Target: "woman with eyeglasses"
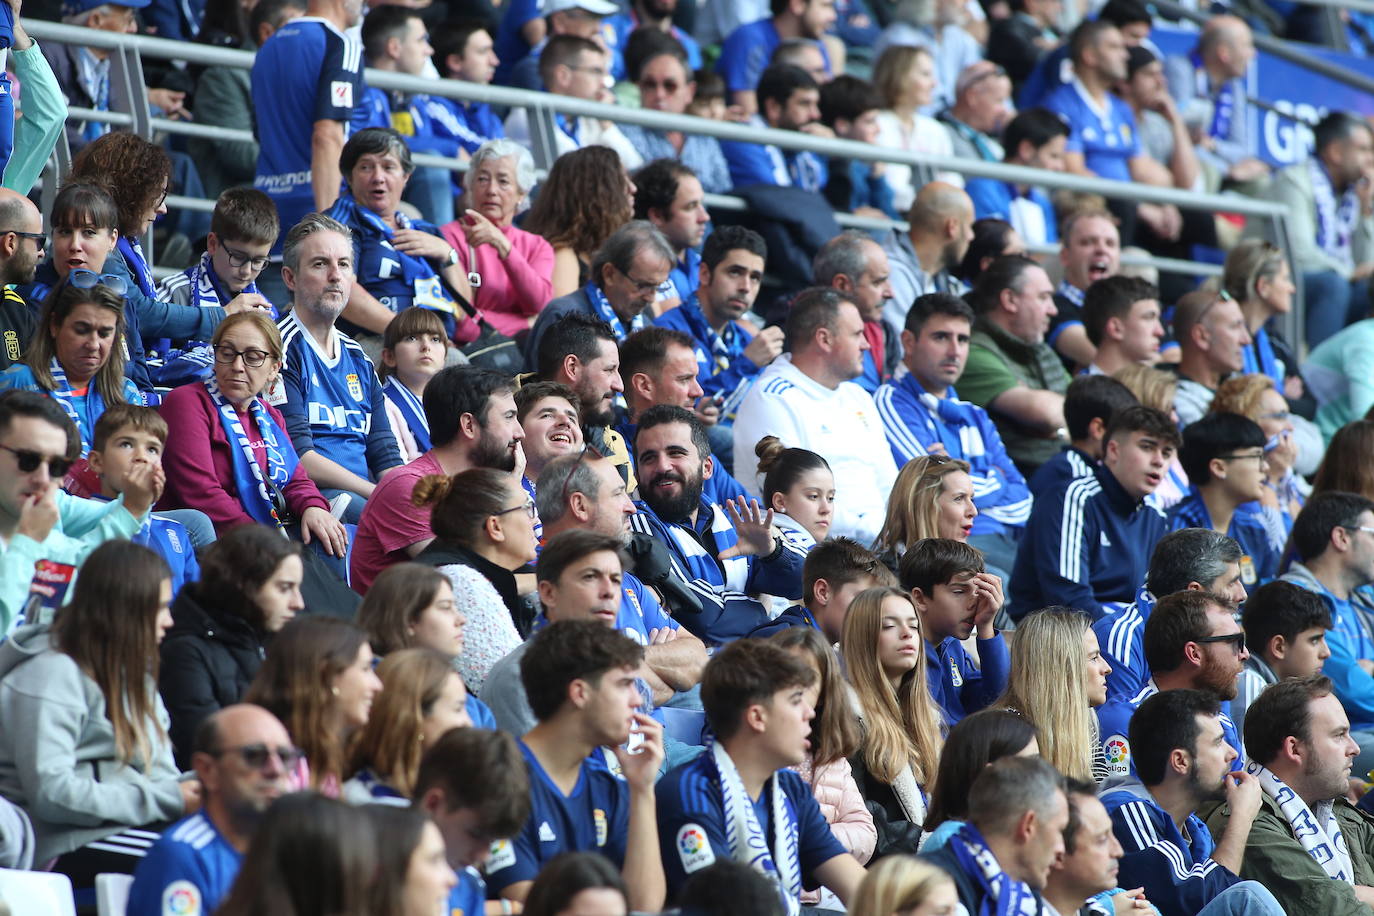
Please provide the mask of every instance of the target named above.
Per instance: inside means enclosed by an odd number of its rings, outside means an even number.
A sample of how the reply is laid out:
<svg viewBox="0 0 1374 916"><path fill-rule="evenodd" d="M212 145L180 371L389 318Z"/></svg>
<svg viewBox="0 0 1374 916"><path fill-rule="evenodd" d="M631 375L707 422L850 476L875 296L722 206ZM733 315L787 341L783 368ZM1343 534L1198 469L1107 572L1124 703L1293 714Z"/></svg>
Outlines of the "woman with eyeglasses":
<svg viewBox="0 0 1374 916"><path fill-rule="evenodd" d="M341 329L356 338L380 337L396 314L415 305L440 314L448 337L462 344L477 339L479 328L455 301L450 288L470 303L472 294L466 272L459 267L458 253L433 224L411 219L399 210L401 198L414 170L410 152L402 136L390 128L366 128L353 135L341 150L340 169L348 188L326 213L352 230L356 279L342 315Z"/></svg>
<svg viewBox="0 0 1374 916"><path fill-rule="evenodd" d="M179 761L189 765L196 730L204 720L219 709L239 702L261 666L272 636L306 607L301 592L303 569L300 546L264 525L240 525L215 542L200 558L201 579L180 589L172 608L173 625L161 647L159 686L170 716L170 736Z"/></svg>
<svg viewBox="0 0 1374 916"><path fill-rule="evenodd" d="M592 259L605 240L633 218L633 205L636 188L615 151L603 146L587 146L559 156L555 161L525 222L524 228L545 238L554 250L551 298L569 295L586 286L591 279Z"/></svg>
<svg viewBox="0 0 1374 916"><path fill-rule="evenodd" d="M337 557L346 555L347 535L343 525L330 513L329 505L300 464L279 411L260 397L279 373L284 351L278 330L266 315L255 310L230 316L216 328L211 340L215 361L212 377L176 388L166 396L160 411L168 425L170 447L162 458L168 481L163 504L202 510L220 533L242 524L262 523Z"/></svg>
<svg viewBox="0 0 1374 916"><path fill-rule="evenodd" d="M456 604L466 618L463 649L456 664L470 690L478 693L493 665L519 645L531 621L517 590L514 571L536 559L534 502L511 474L477 467L448 478L439 474L420 479L411 497L414 506L431 508L431 525L436 539L414 559L437 567L452 583Z"/></svg>
<svg viewBox="0 0 1374 916"><path fill-rule="evenodd" d="M941 455L929 455L909 461L899 472L888 501L886 519L873 548L895 574L902 554L918 540L935 537L967 542L977 510L974 504L973 486L968 462Z"/></svg>
<svg viewBox="0 0 1374 916"><path fill-rule="evenodd" d="M109 405L121 403L143 404L143 398L134 383L124 375L125 355L119 343L125 332L124 301L91 271L79 269L70 272L67 281L47 297L40 315L38 330L25 349L23 360L0 374L0 390L17 389L41 392L57 400L80 431L82 458L90 450L96 422Z"/></svg>
<svg viewBox="0 0 1374 916"><path fill-rule="evenodd" d="M374 670L375 659L365 633L351 623L337 618L314 615L294 619L274 637L261 667L243 699L267 709L285 725L294 743L304 752L309 772L303 784L336 798L341 790L349 743L368 722L374 701L383 686Z"/></svg>
<svg viewBox="0 0 1374 916"><path fill-rule="evenodd" d="M76 888L92 888L97 872L132 873L147 845L147 836L201 805L201 786L195 779L182 782L162 723L166 713L157 691L158 645L170 624L171 582L167 565L153 550L116 539L97 548L83 563L69 603L58 610L51 623L19 627L0 648L0 795L28 811L35 833L34 860L40 862L56 859L53 870L70 875Z"/></svg>

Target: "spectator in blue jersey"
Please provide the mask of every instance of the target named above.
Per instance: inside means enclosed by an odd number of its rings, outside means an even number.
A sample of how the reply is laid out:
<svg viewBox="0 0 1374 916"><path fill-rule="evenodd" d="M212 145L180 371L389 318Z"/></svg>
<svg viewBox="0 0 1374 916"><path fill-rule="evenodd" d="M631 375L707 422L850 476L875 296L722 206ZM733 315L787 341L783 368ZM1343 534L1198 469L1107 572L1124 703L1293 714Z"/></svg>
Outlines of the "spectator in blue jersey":
<svg viewBox="0 0 1374 916"><path fill-rule="evenodd" d="M1106 431L1115 413L1140 404L1128 387L1112 377L1100 375L1080 375L1070 383L1065 393L1063 410L1068 443L1031 475L1028 486L1032 496L1037 498L1046 493L1061 494L1072 480L1093 475L1094 469L1102 459Z"/></svg>
<svg viewBox="0 0 1374 916"><path fill-rule="evenodd" d="M679 306L694 294L699 284L701 258L698 252L711 219L704 203L704 191L701 183L689 166L674 159L657 159L636 171L632 177L637 189L634 201L636 219L650 221L674 249L674 266L654 308L661 314Z"/></svg>
<svg viewBox="0 0 1374 916"><path fill-rule="evenodd" d="M879 218L899 219L893 190L886 177L887 164L854 159L838 159L830 164L829 179L823 193L835 211ZM884 106L882 97L870 82L848 75L842 75L822 85L819 102L821 122L833 131L836 138L870 144L876 144L879 134L878 114Z"/></svg>
<svg viewBox="0 0 1374 916"><path fill-rule="evenodd" d="M423 754L436 744L449 729L475 727L468 711L469 693L454 666L452 657L434 649L416 647L395 650L380 660L375 670L383 685L365 723L351 743L348 766L340 797L353 804L406 805L413 795L415 781Z"/></svg>
<svg viewBox="0 0 1374 916"><path fill-rule="evenodd" d="M206 239L206 251L195 265L163 279L156 288L156 298L176 305L237 310L245 306L269 312L276 319L276 309L257 289L256 280L268 264L268 255L280 232L276 209L265 194L252 188L232 188L219 195L212 214L210 231ZM207 340L176 340L163 356L162 364L151 371L160 386L173 387L210 374L213 356Z"/></svg>
<svg viewBox="0 0 1374 916"><path fill-rule="evenodd" d="M849 230L829 240L818 251L812 263L813 283L828 286L848 295L858 309L863 323L863 334L868 346L863 355L863 373L853 380L872 395L896 373L900 354L898 334L883 320L883 308L893 296L887 252L867 234L858 230Z"/></svg>
<svg viewBox="0 0 1374 916"><path fill-rule="evenodd" d="M1166 414L1138 405L1115 414L1106 432L1102 464L1093 469L1093 475L1070 482L1062 492L1047 492L1036 500L1018 550L1011 588L1010 613L1015 620L1037 608L1058 604L1087 611L1095 619L1134 600L1137 587L1144 579L1148 554L1168 529L1163 514L1144 500L1160 485L1179 441L1178 429Z"/></svg>
<svg viewBox="0 0 1374 916"><path fill-rule="evenodd" d="M943 711L945 724L952 725L991 703L1007 686L1010 659L1004 637L994 627L993 618L1003 605L1003 587L997 577L986 572L982 556L969 545L945 538L929 538L917 542L902 556L899 575L903 589L909 592L919 617L929 691ZM976 632L980 666L976 668L961 643Z"/></svg>
<svg viewBox="0 0 1374 916"><path fill-rule="evenodd" d="M1226 597L1214 593L1187 589L1159 599L1146 624L1143 638L1145 661L1152 676L1133 697L1115 696L1096 709L1108 775L1122 775L1135 772L1133 743L1128 739L1128 725L1140 704L1151 695L1183 688L1207 691L1221 701L1220 722L1226 739L1233 751L1234 769L1241 769L1244 750L1240 735L1229 715L1229 701L1236 696L1239 676L1248 657L1244 634L1237 620L1235 605Z"/></svg>
<svg viewBox="0 0 1374 916"><path fill-rule="evenodd" d="M1070 49L1066 43L1061 45L1041 58L1018 94L1017 105L1023 109L1043 105L1046 96L1064 84ZM1137 47L1148 40L1154 21L1152 9L1140 0L1107 0L1095 17L1116 25L1129 48Z"/></svg>
<svg viewBox="0 0 1374 916"><path fill-rule="evenodd" d="M825 886L843 901L851 900L863 876L862 865L835 839L808 785L791 769L807 757L807 739L815 712L807 701L807 689L816 682L816 670L807 661L769 641L746 638L725 647L712 658L703 677L702 694L708 725L718 739L705 754L665 775L659 793L659 837L670 896L678 893L690 875L721 860L747 864L775 884L786 912L797 913L802 886ZM764 849L763 856L750 851Z"/></svg>
<svg viewBox="0 0 1374 916"><path fill-rule="evenodd" d="M48 245L41 212L25 195L7 188L0 188L0 226L9 228L0 229L0 288L4 289L0 302L0 370L6 369L19 361L36 327L36 314L15 287L33 284L39 263Z"/></svg>
<svg viewBox="0 0 1374 916"><path fill-rule="evenodd" d="M1095 354L1093 345L1087 337L1082 314L1086 292L1094 282L1119 273L1121 240L1115 216L1103 209L1091 207L1074 211L1066 216L1061 227L1063 235L1059 258L1063 275L1053 295L1056 313L1052 320L1047 339L1070 368L1089 366Z"/></svg>
<svg viewBox="0 0 1374 916"><path fill-rule="evenodd" d="M1094 358L1085 371L1090 374L1113 375L1120 369L1133 364L1151 366L1159 361L1159 347L1164 335L1158 289L1152 284L1137 277L1115 276L1097 281L1088 288L1083 305L1083 327L1094 350Z"/></svg>
<svg viewBox="0 0 1374 916"><path fill-rule="evenodd" d="M539 56L538 67L542 88L549 93L590 102L613 103L614 99L607 86L610 57L603 44L575 35L554 35ZM633 169L642 164L639 154L613 121L584 116L555 113L554 150L558 156L591 145L605 146L615 151L627 168ZM530 145L535 128L530 124L528 108L518 107L512 110L503 125L507 138L524 145Z"/></svg>
<svg viewBox="0 0 1374 916"><path fill-rule="evenodd" d="M433 52L433 63L443 78L488 85L492 82L500 62L494 50L494 42L486 21L479 19L457 19L443 22L435 27L430 36ZM502 122L487 103L431 96L427 106L436 136L456 142L460 157L473 154L484 143L505 137ZM451 178L454 191L461 190L460 177L456 173Z"/></svg>
<svg viewBox="0 0 1374 916"><path fill-rule="evenodd" d="M1323 303L1321 308L1308 310L1305 327L1307 340L1313 347L1351 323L1365 317L1368 310L1368 279L1374 271L1374 179L1374 132L1359 116L1337 111L1327 114L1314 130L1314 155L1278 171L1271 182L1273 199L1284 206L1289 216L1293 266L1299 271L1304 301Z"/></svg>
<svg viewBox="0 0 1374 916"><path fill-rule="evenodd" d="M989 178L970 178L965 185L978 218L995 217L1009 222L1027 243L1035 245L1050 244L1059 241L1057 218L1049 194L1041 187ZM1059 116L1044 108L1036 107L1019 112L1007 125L1001 137L1006 163L1059 172L1064 171L1064 157L1069 128Z"/></svg>
<svg viewBox="0 0 1374 916"><path fill-rule="evenodd" d="M1246 734L1245 718L1250 706L1269 686L1288 679L1308 678L1321 674L1324 663L1331 653L1326 641L1326 632L1332 628L1333 622L1330 612L1320 596L1291 582L1275 581L1261 586L1248 597L1242 611L1242 623L1251 651L1239 678L1236 698L1231 701L1231 716L1241 734Z"/></svg>
<svg viewBox="0 0 1374 916"><path fill-rule="evenodd" d="M349 230L352 247L353 283L342 313L342 330L370 346L369 356L375 359L380 353L380 337L397 313L415 305L438 312L451 339L461 343L476 339L477 328L455 300L456 296L470 302L472 293L467 274L459 267L457 251L441 234L435 223L407 217L399 208L402 195L414 171L410 150L402 136L391 128L367 128L354 134L343 148L339 163L348 187L326 213Z"/></svg>
<svg viewBox="0 0 1374 916"><path fill-rule="evenodd" d="M1191 484L1187 497L1170 509L1170 523L1173 528L1209 528L1226 534L1239 544L1243 552L1240 562L1243 583L1251 588L1279 574L1280 552L1273 545L1258 511L1266 486L1267 459L1263 448L1267 438L1256 422L1232 413L1210 413L1184 429L1180 457Z"/></svg>
<svg viewBox="0 0 1374 916"><path fill-rule="evenodd" d="M430 95L367 86L354 108L350 126L351 134L372 126L396 129L411 152L433 154L453 158L458 157L460 148L457 141L437 131L432 113L433 101ZM414 9L388 5L373 8L364 19L361 34L367 67L417 78L433 73L432 56L434 52L425 23ZM454 216L452 173L446 168L420 165L411 172L404 197L434 224L448 223Z"/></svg>
<svg viewBox="0 0 1374 916"><path fill-rule="evenodd" d="M534 637L521 663L521 681L538 724L518 742L530 775L531 813L518 834L495 849L485 868L491 885L505 899L523 901L535 876L549 859L564 851L594 851L606 856L621 870L634 909L657 911L664 901L664 869L658 851L654 780L663 757L662 727L649 716L636 710L644 703L635 677L644 657L642 645L594 620L569 620L551 624ZM638 749L633 755L623 745L633 739ZM614 758L619 776L609 768Z"/></svg>
<svg viewBox="0 0 1374 916"><path fill-rule="evenodd" d="M693 72L704 66L700 46L693 36L673 23L679 0L632 0L627 10L616 13L604 21L603 34L611 48L614 58L612 76L617 82L627 79L637 82L636 75L628 72L625 56L630 35L636 30L642 28L652 28L677 41L682 49L685 56L688 72Z"/></svg>
<svg viewBox="0 0 1374 916"><path fill-rule="evenodd" d="M767 185L796 188L819 193L825 188L829 176L826 156L808 151L784 150L776 146L727 139L720 144L729 167L731 182L736 187ZM790 64L773 65L763 71L757 86L758 110L748 123L754 127L796 131L819 137L833 137L833 132L820 123L819 85L805 70ZM826 0L808 0L820 4Z"/></svg>
<svg viewBox="0 0 1374 916"><path fill-rule="evenodd" d="M1210 529L1192 528L1172 531L1159 540L1151 555L1147 574L1132 603L1121 610L1104 616L1093 625L1104 657L1112 668L1107 677L1108 699L1130 699L1146 686L1152 675L1144 654L1144 628L1158 599L1185 590L1208 592L1221 595L1238 606L1246 600L1247 592L1241 580L1241 548L1233 539Z"/></svg>
<svg viewBox="0 0 1374 916"><path fill-rule="evenodd" d="M678 159L692 170L707 193L724 193L731 188L729 169L717 138L681 131L667 131L635 125L622 125L621 131L646 162L666 158ZM696 94L696 81L685 51L666 35L660 47L651 48L638 63L638 70L627 75L639 89L641 108L677 115L687 114Z"/></svg>
<svg viewBox="0 0 1374 916"><path fill-rule="evenodd" d="M477 914L484 912L486 889L480 869L494 851L505 848L530 815L530 782L515 740L508 734L482 728L449 729L421 758L413 792L414 804L429 815L444 837L447 862L458 874L459 881L450 898L450 908L454 913Z"/></svg>
<svg viewBox="0 0 1374 916"><path fill-rule="evenodd" d="M525 346L527 367L542 363L540 342L550 327L566 315L580 313L603 321L612 329L616 340L622 340L630 333L647 326L652 315L650 309L661 287L667 282L676 259L672 246L650 222L637 219L617 229L601 246L593 258L590 281L576 291L552 300L543 308L535 322Z"/></svg>
<svg viewBox="0 0 1374 916"><path fill-rule="evenodd" d="M1295 560L1281 578L1319 595L1330 611L1333 625L1326 635L1331 654L1324 664L1323 673L1333 681L1335 693L1350 719L1352 735L1362 750L1356 766L1361 774L1374 767L1374 677L1369 674L1369 663L1374 660L1374 637L1369 620L1374 607L1368 586L1374 581L1374 503L1354 493L1327 491L1313 496L1295 522L1290 542Z"/></svg>
<svg viewBox="0 0 1374 916"><path fill-rule="evenodd" d="M837 537L818 542L808 553L803 568L803 597L801 603L791 605L771 620L758 626L749 635L756 638L766 638L785 628L799 626L810 626L820 631L831 646L842 642L845 621L850 605L858 594L873 587L892 584L895 580L875 554L851 538Z"/></svg>
<svg viewBox="0 0 1374 916"><path fill-rule="evenodd" d="M268 194L276 205L282 226L294 226L306 213L326 211L337 199L343 179L338 159L348 136L352 110L363 98L362 47L358 41L345 35L361 18L362 0L309 0L306 17L285 24L257 51L251 75L253 105L256 112L260 147L254 186ZM277 255L284 240L279 239L272 252ZM270 299L282 289L268 289Z"/></svg>
<svg viewBox="0 0 1374 916"><path fill-rule="evenodd" d="M687 409L662 404L641 415L634 443L637 470L640 476L640 511L630 521L635 530L663 540L672 558L674 576L689 587L703 605L700 617L682 622L710 645L719 645L750 632L768 616L762 603L751 595L764 593L794 600L801 597L803 553L772 527L773 511L741 497L718 504L703 497L704 480L715 472L704 424Z"/></svg>
<svg viewBox="0 0 1374 916"><path fill-rule="evenodd" d="M162 455L166 448L167 425L155 409L133 404L117 404L111 406L95 424L89 456L91 474L98 479L100 489L92 498L103 501L113 500L123 493L127 476L136 467L147 463L160 472ZM169 564L174 599L184 585L200 580L200 571L191 538L185 526L173 518L154 514L131 539L155 551Z"/></svg>
<svg viewBox="0 0 1374 916"><path fill-rule="evenodd" d="M1009 572L1014 565L1017 541L1031 513L1031 497L1024 478L1011 459L994 424L984 409L958 399L955 387L967 361L973 313L965 301L943 292L918 296L908 312L901 338L906 375L879 388L874 397L897 465L930 453L968 461L978 511L968 538L970 545L980 550L990 565Z"/></svg>
<svg viewBox="0 0 1374 916"><path fill-rule="evenodd" d="M159 688L166 701L170 720L169 733L179 765L189 765L196 731L204 720L217 710L239 702L260 667L270 638L306 607L301 591L304 570L300 545L264 525L240 525L215 542L204 555L200 579L179 592L173 606L173 625L160 648Z"/></svg>
<svg viewBox="0 0 1374 916"><path fill-rule="evenodd" d="M755 335L740 319L751 310L762 283L767 253L765 242L756 232L740 226L723 226L712 232L703 245L697 289L683 304L657 318L655 324L684 332L694 340L699 382L705 395L720 402L721 418L718 425L727 429L733 424L735 411L758 373L782 352L783 332L777 326L766 327Z"/></svg>
<svg viewBox="0 0 1374 916"><path fill-rule="evenodd" d="M1214 694L1203 690L1171 689L1146 699L1130 722L1130 735L1137 748L1138 775L1110 784L1101 798L1111 817L1114 833L1123 850L1117 881L1126 886L1143 887L1145 896L1164 916L1221 916L1226 913L1277 916L1285 912L1264 885L1239 878L1249 833L1263 799L1259 777L1233 768L1238 753L1223 736L1223 713ZM1207 802L1225 802L1231 815L1222 834L1215 840L1196 810Z"/></svg>
<svg viewBox="0 0 1374 916"><path fill-rule="evenodd" d="M342 517L346 524L356 524L368 497L385 472L401 464L399 450L387 419L381 387L371 361L360 346L334 326L349 301L355 282L355 253L349 228L327 216L313 213L288 232L283 251L283 277L293 294L294 310L280 322L285 358L269 399L280 403L291 439L302 466L328 500L347 495Z"/></svg>
<svg viewBox="0 0 1374 916"><path fill-rule="evenodd" d="M650 694L644 699L651 710L666 704L678 693L698 685L707 657L703 643L668 616L650 591L628 571L629 557L625 554L622 534L610 535L587 529L569 528L547 540L536 567L541 616L535 621L534 632L562 620L592 620L619 631L645 647L645 660L636 672ZM496 663L483 686L482 694L491 707L499 727L519 737L537 724L520 677L521 663L532 643L529 639ZM665 738L668 766L689 759L698 752L680 742ZM661 723L661 714L653 713Z"/></svg>
<svg viewBox="0 0 1374 916"><path fill-rule="evenodd" d="M740 107L747 116L763 110L763 97L759 90L774 50L785 39L806 39L819 43L836 22L835 3L831 0L769 0L771 17L742 24L724 39L716 69L725 79L729 102ZM828 56L825 64L829 71Z"/></svg>
<svg viewBox="0 0 1374 916"><path fill-rule="evenodd" d="M0 390L35 390L55 399L78 428L83 458L91 448L96 424L108 406L120 404L143 404L143 396L124 372L125 355L120 343L126 332L123 307L118 291L123 281L78 268L49 295L39 316L39 327L25 349L24 359L0 374Z"/></svg>
<svg viewBox="0 0 1374 916"><path fill-rule="evenodd" d="M514 217L529 205L528 193L535 181L534 159L525 147L503 138L483 143L472 155L465 176L466 208L457 220L442 227L441 232L458 253L458 269L465 271L471 291L470 300L496 330L513 337L527 330L553 294L554 248L540 235L515 226Z"/></svg>
<svg viewBox="0 0 1374 916"><path fill-rule="evenodd" d="M992 762L974 779L968 798L969 818L943 847L922 857L944 868L953 877L963 909L969 913L1005 912L1042 914L1048 911L1041 897L1051 871L1065 850L1063 834L1070 818L1062 777L1050 764L1037 757L1009 757Z"/></svg>
<svg viewBox="0 0 1374 916"><path fill-rule="evenodd" d="M619 12L619 6L607 0L541 0L532 7L527 6L527 0L519 0L504 14L497 40L496 51L502 61L497 70L495 81L501 84L534 91L548 88L542 76L543 53L554 38L565 35L592 41L603 52L608 53L607 30L602 26L605 18ZM531 21L519 27L522 34L537 32L538 38L529 42L529 51L513 51L508 35L508 23L512 15L538 20L538 26ZM608 65L603 75L610 75Z"/></svg>
<svg viewBox="0 0 1374 916"><path fill-rule="evenodd" d="M961 188L942 181L932 181L921 187L907 216L909 230L904 233L894 229L883 237L881 243L887 255L890 268L891 297L884 307L885 322L895 328L904 328L907 312L917 297L933 292L944 292L962 296L969 288L954 275L972 242L975 217L971 200Z"/></svg>
<svg viewBox="0 0 1374 916"><path fill-rule="evenodd" d="M266 811L276 799L299 788L294 777L301 756L279 719L260 707L245 704L229 706L206 718L196 730L192 764L203 789L203 809L169 826L136 867L128 905L133 912L159 913L173 900L186 914L214 913L234 882L244 855Z"/></svg>

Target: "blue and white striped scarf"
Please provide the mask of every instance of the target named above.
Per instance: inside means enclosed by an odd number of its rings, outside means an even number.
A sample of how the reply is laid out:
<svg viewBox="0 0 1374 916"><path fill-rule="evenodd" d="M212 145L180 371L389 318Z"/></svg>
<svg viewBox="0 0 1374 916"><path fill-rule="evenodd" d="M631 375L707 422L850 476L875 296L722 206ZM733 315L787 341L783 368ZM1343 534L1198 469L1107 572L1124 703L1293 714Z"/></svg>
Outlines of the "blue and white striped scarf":
<svg viewBox="0 0 1374 916"><path fill-rule="evenodd" d="M1264 793L1276 803L1303 849L1332 879L1354 885L1354 871L1348 847L1335 814L1332 799L1319 803L1314 812L1295 791L1264 766L1252 760L1247 763L1246 772L1256 776Z"/></svg>
<svg viewBox="0 0 1374 916"><path fill-rule="evenodd" d="M799 829L788 808L786 798L775 773L764 790L769 793L773 836L772 849L760 823L753 803L732 760L722 746L717 742L712 744L709 758L716 771L722 794L727 844L732 859L759 872L776 884L790 916L797 916L800 910L801 874L798 840Z"/></svg>

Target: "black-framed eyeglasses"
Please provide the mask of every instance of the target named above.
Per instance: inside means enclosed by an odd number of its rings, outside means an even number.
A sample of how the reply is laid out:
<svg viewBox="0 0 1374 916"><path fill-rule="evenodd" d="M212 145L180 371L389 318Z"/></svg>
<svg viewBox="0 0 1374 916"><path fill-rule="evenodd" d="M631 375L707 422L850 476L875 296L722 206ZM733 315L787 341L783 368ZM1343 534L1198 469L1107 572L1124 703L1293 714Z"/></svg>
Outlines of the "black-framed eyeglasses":
<svg viewBox="0 0 1374 916"><path fill-rule="evenodd" d="M99 274L94 271L84 268L76 268L69 272L67 281L71 286L82 289L89 289L99 285L104 286L117 295L122 296L126 294L128 289L128 284L125 278L119 275L108 273Z"/></svg>
<svg viewBox="0 0 1374 916"><path fill-rule="evenodd" d="M251 349L240 351L228 345L220 345L213 350L216 363L227 365L231 365L241 357L246 367L251 368L260 368L272 354L258 349Z"/></svg>
<svg viewBox="0 0 1374 916"><path fill-rule="evenodd" d="M47 456L32 450L14 448L0 443L0 448L13 454L20 472L25 473L30 473L34 471L42 464L46 462L50 476L55 479L64 478L73 462L62 456Z"/></svg>
<svg viewBox="0 0 1374 916"><path fill-rule="evenodd" d="M617 271L624 277L633 284L637 293L644 294L656 291L662 282L649 282L638 280L626 271L616 267Z"/></svg>
<svg viewBox="0 0 1374 916"><path fill-rule="evenodd" d="M292 746L279 746L271 747L262 743L224 748L210 754L217 759L230 754L238 756L250 769L261 770L274 755L285 770L293 770L304 756L304 752Z"/></svg>
<svg viewBox="0 0 1374 916"><path fill-rule="evenodd" d="M21 238L30 240L35 242L40 251L46 248L48 243L47 235L40 233L34 233L18 230L0 230L0 235L9 234L13 234Z"/></svg>
<svg viewBox="0 0 1374 916"><path fill-rule="evenodd" d="M269 256L253 257L245 252L234 249L221 242L221 246L225 252L230 266L237 269L247 265L254 271L259 272L266 268L270 261Z"/></svg>
<svg viewBox="0 0 1374 916"><path fill-rule="evenodd" d="M1254 454L1238 454L1222 455L1216 456L1218 459L1228 461L1236 461L1257 460L1261 463L1267 462L1267 457L1262 451Z"/></svg>
<svg viewBox="0 0 1374 916"><path fill-rule="evenodd" d="M525 501L520 505L501 510L493 514L499 516L518 511L523 509L530 519L535 519L537 515L536 505L534 500L527 496Z"/></svg>
<svg viewBox="0 0 1374 916"><path fill-rule="evenodd" d="M1245 650L1246 644L1244 631L1231 634L1205 637L1196 639L1191 641L1200 644L1230 644L1237 654Z"/></svg>

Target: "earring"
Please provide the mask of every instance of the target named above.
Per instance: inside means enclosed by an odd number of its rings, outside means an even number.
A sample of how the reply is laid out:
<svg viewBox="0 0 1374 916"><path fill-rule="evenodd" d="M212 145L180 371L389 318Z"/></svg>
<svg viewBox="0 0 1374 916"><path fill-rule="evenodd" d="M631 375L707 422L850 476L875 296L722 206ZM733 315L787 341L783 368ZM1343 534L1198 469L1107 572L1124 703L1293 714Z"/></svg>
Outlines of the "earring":
<svg viewBox="0 0 1374 916"><path fill-rule="evenodd" d="M424 741L424 734L420 733L418 737L418 743L422 745L423 745Z"/></svg>
<svg viewBox="0 0 1374 916"><path fill-rule="evenodd" d="M336 686L332 686L331 689L332 695L337 698L340 694L340 689Z"/></svg>

